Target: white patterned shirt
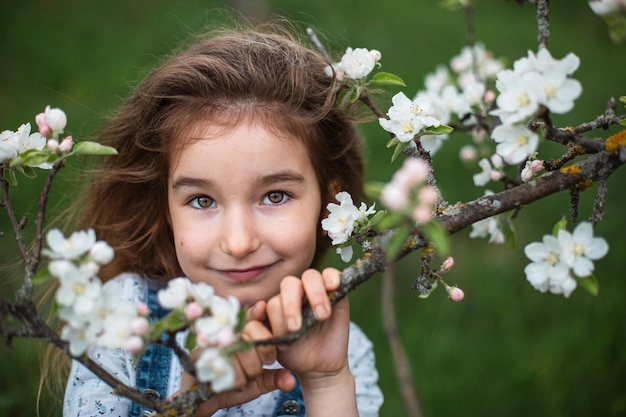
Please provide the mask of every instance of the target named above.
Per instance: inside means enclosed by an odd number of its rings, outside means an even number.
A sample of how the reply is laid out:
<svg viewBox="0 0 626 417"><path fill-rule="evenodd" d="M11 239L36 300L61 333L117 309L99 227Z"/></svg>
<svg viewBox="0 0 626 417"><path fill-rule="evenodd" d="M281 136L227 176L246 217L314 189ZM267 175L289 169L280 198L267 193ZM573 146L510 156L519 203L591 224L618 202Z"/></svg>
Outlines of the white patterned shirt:
<svg viewBox="0 0 626 417"><path fill-rule="evenodd" d="M79 363L73 361L66 389L63 407L63 417L128 417L131 403L129 399L115 395L112 388ZM384 398L378 384L378 377L371 342L356 324L350 322L348 353L349 366L355 378L357 404L360 417L377 417ZM136 385L136 365L133 360L133 355L119 349L97 349L90 353L90 357L123 383L131 387ZM281 392L277 390L265 394L247 403L218 411L213 417L237 417L242 416L271 417ZM135 303L145 302L146 292L146 280L135 274L125 273L106 283L105 285L118 285L123 289L124 297ZM183 370L177 356L173 355L170 365L168 389L168 397L179 389ZM179 333L179 343L183 344L184 335ZM276 363L273 367L281 366Z"/></svg>

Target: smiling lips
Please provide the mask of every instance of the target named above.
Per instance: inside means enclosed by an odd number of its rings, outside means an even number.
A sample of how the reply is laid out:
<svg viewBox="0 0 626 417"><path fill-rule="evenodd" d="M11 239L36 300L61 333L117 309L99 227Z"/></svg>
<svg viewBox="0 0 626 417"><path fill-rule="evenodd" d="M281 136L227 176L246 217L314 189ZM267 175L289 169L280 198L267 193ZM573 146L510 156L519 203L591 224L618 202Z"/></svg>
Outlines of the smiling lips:
<svg viewBox="0 0 626 417"><path fill-rule="evenodd" d="M243 269L219 270L220 273L225 276L229 279L236 282L246 282L254 280L267 271L273 264L268 265Z"/></svg>

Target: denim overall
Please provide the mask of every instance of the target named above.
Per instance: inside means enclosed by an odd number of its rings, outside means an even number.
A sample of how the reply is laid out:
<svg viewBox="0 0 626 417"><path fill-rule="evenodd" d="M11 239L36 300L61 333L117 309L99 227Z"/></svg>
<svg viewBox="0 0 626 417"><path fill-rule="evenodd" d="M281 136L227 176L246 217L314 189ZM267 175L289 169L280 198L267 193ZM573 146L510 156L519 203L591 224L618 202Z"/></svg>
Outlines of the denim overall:
<svg viewBox="0 0 626 417"><path fill-rule="evenodd" d="M167 397L171 359L174 354L172 350L160 344L151 344L139 359L136 372L136 388L145 396L151 396L164 399ZM299 380L296 377L297 385L291 392L280 392L272 416L276 417L293 416L305 417L306 413ZM147 287L147 304L150 310L150 320L158 320L166 316L171 311L161 307L158 303L157 298L158 287L148 280ZM129 417L148 417L152 411L133 401L131 404Z"/></svg>

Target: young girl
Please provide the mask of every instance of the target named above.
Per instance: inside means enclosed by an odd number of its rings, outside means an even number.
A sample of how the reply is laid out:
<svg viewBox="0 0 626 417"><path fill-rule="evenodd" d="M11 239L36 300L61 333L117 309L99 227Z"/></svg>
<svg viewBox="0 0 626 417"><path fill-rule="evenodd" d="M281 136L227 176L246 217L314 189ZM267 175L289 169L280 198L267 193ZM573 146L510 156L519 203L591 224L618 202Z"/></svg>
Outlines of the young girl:
<svg viewBox="0 0 626 417"><path fill-rule="evenodd" d="M301 325L300 304L305 298L312 307L319 322L298 341L286 347L262 347L236 356L237 389L219 394L201 406L196 415L239 416L306 415L311 416L376 416L382 402L371 344L358 327L350 322L347 300L343 300L332 309L325 293L339 286L339 272L329 268L320 273L314 269L331 240L321 231L320 221L326 215L325 206L340 189L350 192L355 199L363 199L363 165L359 138L347 114L335 107L337 82L324 71L327 63L321 56L284 34L245 30L218 34L202 41L166 61L148 75L100 135L102 143L115 147L120 155L107 158L94 177L79 226L92 228L115 249L115 260L100 274L107 285L120 285L130 300L151 302L158 314L153 295L172 278L180 276L212 285L219 296L235 295L243 305L251 307L244 335L256 340L297 331ZM98 350L91 356L123 382L164 398L188 389L195 382L183 373L176 356L163 351L148 353L136 364L126 352ZM64 416L113 416L150 415L121 396L76 362L72 365L64 402Z"/></svg>

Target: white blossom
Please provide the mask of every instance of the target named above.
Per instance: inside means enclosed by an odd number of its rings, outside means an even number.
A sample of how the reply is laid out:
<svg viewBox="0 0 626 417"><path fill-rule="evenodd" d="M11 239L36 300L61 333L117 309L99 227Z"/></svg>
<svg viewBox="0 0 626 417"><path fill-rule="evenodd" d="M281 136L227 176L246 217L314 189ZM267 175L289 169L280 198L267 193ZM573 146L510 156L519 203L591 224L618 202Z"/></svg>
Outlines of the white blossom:
<svg viewBox="0 0 626 417"><path fill-rule="evenodd" d="M599 16L608 16L620 13L626 13L626 2L623 0L589 0L589 5L593 12Z"/></svg>
<svg viewBox="0 0 626 417"><path fill-rule="evenodd" d="M114 252L112 247L108 243L104 241L97 241L90 250L89 255L92 260L100 265L105 265L111 262L114 256Z"/></svg>
<svg viewBox="0 0 626 417"><path fill-rule="evenodd" d="M352 259L353 255L353 250L352 246L344 246L336 249L336 253L339 254L343 262L348 263Z"/></svg>
<svg viewBox="0 0 626 417"><path fill-rule="evenodd" d="M420 96L414 100L410 100L402 91L392 97L392 104L387 113L388 119L380 118L379 122L382 128L387 131L394 134L400 142L409 142L423 129L429 127L439 127L442 123L434 115L434 109L428 100Z"/></svg>
<svg viewBox="0 0 626 417"><path fill-rule="evenodd" d="M562 294L567 298L576 287L576 282L569 276L569 268L561 260L561 247L557 239L553 236L549 235L545 235L542 242L534 242L527 245L524 250L525 254L532 262L525 267L524 271L528 280L534 288L542 292L549 290L553 293L558 294Z"/></svg>
<svg viewBox="0 0 626 417"><path fill-rule="evenodd" d="M377 62L380 58L380 52L374 50L370 51L364 48L347 48L345 53L337 65L337 69L347 77L356 80L364 78L375 68Z"/></svg>
<svg viewBox="0 0 626 417"><path fill-rule="evenodd" d="M483 170L479 173L473 175L473 181L476 186L483 186L492 180L496 181L502 178L503 174L502 170L504 165L502 158L497 154L493 154L490 159L482 158L479 162L479 167Z"/></svg>
<svg viewBox="0 0 626 417"><path fill-rule="evenodd" d="M531 155L535 153L539 143L539 136L522 125L513 125L503 124L495 127L492 132L491 137L497 144L496 151L508 164L517 164L522 162Z"/></svg>
<svg viewBox="0 0 626 417"><path fill-rule="evenodd" d="M233 387L235 383L235 374L234 369L229 360L223 357L218 349L209 348L203 350L200 354L195 364L198 380L202 382L211 382L211 387L214 392L220 392Z"/></svg>
<svg viewBox="0 0 626 417"><path fill-rule="evenodd" d="M562 249L562 260L567 266L571 267L575 275L579 277L586 277L592 274L594 266L592 261L604 257L608 251L608 245L603 238L593 237L593 228L591 224L587 222L581 222L571 234L565 230L559 230L557 237L559 243Z"/></svg>
<svg viewBox="0 0 626 417"><path fill-rule="evenodd" d="M187 278L179 277L168 281L167 287L158 291L157 296L158 301L161 306L167 309L183 309L191 294L191 281Z"/></svg>
<svg viewBox="0 0 626 417"><path fill-rule="evenodd" d="M53 134L54 135L61 134L66 126L67 122L67 118L65 114L62 109L56 108L51 108L50 106L46 106L44 113L46 123L50 128Z"/></svg>
<svg viewBox="0 0 626 417"><path fill-rule="evenodd" d="M224 298L216 295L212 297L210 304L211 315L206 317L199 318L195 323L194 328L196 332L198 345L202 347L218 344L220 337L226 330L229 334L233 334L233 329L238 325L238 316L240 309L240 305L238 299L231 296Z"/></svg>
<svg viewBox="0 0 626 417"><path fill-rule="evenodd" d="M360 216L359 210L354 204L351 195L344 191L338 193L335 197L340 204L330 203L326 206L329 212L329 216L321 221L322 228L328 232L329 236L332 240L333 246L347 242L353 232L355 222L359 220Z"/></svg>
<svg viewBox="0 0 626 417"><path fill-rule="evenodd" d="M76 259L84 255L90 251L96 241L95 231L92 228L85 231L74 231L67 240L59 229L52 229L47 233L46 238L48 244L48 248L43 250L43 253L53 259L64 259L71 260Z"/></svg>

